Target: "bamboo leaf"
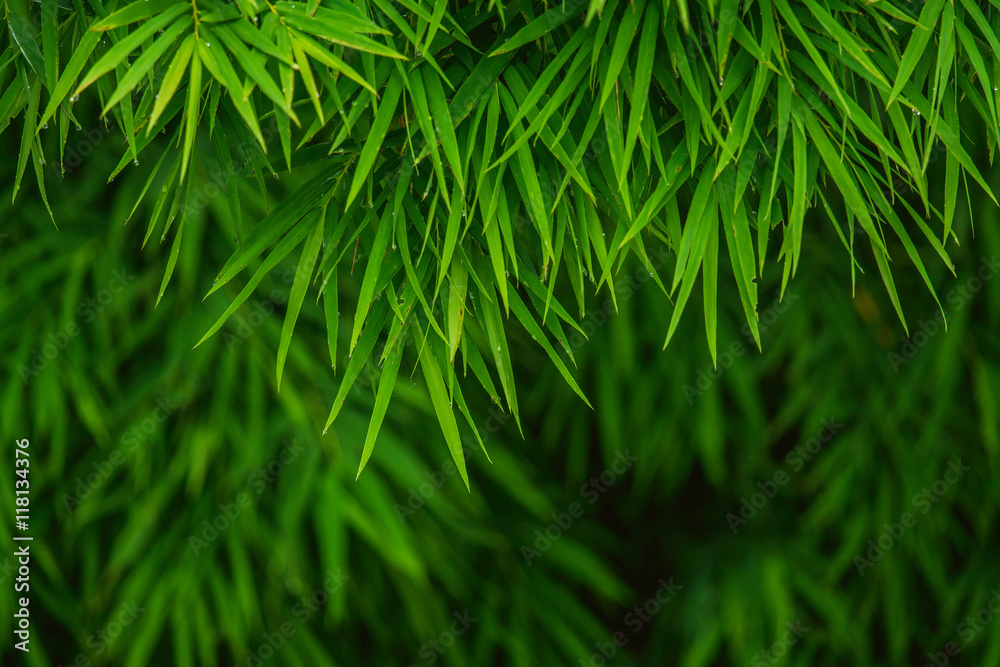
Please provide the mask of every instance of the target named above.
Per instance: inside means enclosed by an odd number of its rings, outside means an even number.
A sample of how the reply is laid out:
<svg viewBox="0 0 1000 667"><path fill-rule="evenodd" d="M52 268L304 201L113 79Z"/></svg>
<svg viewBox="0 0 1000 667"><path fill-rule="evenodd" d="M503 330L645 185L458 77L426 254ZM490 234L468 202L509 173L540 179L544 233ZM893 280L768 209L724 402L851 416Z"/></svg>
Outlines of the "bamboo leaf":
<svg viewBox="0 0 1000 667"><path fill-rule="evenodd" d="M416 346L419 351L419 361L427 386L434 409L453 460L468 490L471 490L465 463L465 455L462 447L457 424L442 376L440 367L431 352L431 348L425 344L425 337L419 322L414 321L411 326Z"/></svg>
<svg viewBox="0 0 1000 667"><path fill-rule="evenodd" d="M362 149L354 174L351 186L345 206L350 206L367 180L375 163L389 127L396 115L396 109L402 88L402 83L397 73L393 72L390 76L373 122L371 131Z"/></svg>
<svg viewBox="0 0 1000 667"><path fill-rule="evenodd" d="M384 257L392 234L393 224L389 215L390 211L386 210L376 232L371 252L358 299L358 305L355 316L349 350L349 354L353 354L355 346L358 340L364 322L375 296L377 281Z"/></svg>
<svg viewBox="0 0 1000 667"><path fill-rule="evenodd" d="M303 250L295 272L282 329L280 335L276 370L277 388L280 392L281 378L293 331L312 276L322 243L324 228L322 222L318 221L313 227L303 246Z"/></svg>
<svg viewBox="0 0 1000 667"><path fill-rule="evenodd" d="M164 29L184 13L186 9L190 9L190 5L178 4L173 4L170 8L150 19L111 47L92 67L77 88L73 95L77 95L100 77L118 66L140 45L159 31ZM184 22L190 22L192 17L188 16L180 20ZM140 1L145 4L145 0Z"/></svg>
<svg viewBox="0 0 1000 667"><path fill-rule="evenodd" d="M403 346L400 342L391 348L386 358L380 378L374 406L356 478L359 478L373 450L377 436L384 418L396 381L402 354Z"/></svg>

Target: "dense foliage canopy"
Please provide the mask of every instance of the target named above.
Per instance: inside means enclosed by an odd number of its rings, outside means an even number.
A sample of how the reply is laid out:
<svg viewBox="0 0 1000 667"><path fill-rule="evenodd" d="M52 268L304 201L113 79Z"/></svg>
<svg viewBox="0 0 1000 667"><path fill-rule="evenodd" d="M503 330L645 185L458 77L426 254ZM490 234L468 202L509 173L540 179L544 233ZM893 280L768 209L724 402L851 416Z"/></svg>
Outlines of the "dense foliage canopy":
<svg viewBox="0 0 1000 667"><path fill-rule="evenodd" d="M61 165L106 131L126 139L111 180L127 169L144 169L146 184L127 217L148 220L145 237L173 238L159 295L168 287L192 212L223 193L229 204L235 249L207 294L214 294L252 265L244 286L208 334L215 333L255 290L263 275L299 246L300 257L277 357L278 385L300 307L309 292L324 300L332 365L338 366L338 282L344 272L360 278L340 387L326 426L336 419L348 391L368 362L381 369L382 379L361 466L368 460L409 342L426 381L451 453L467 481L454 405L473 426L458 377L472 377L520 423L505 317L525 328L586 402L569 370L575 362L572 339L587 333L554 288L566 280L582 315L591 293L617 307L616 279L627 257L635 254L674 310L664 336L668 343L700 277L709 349L716 360L718 289L736 289L758 347L758 278L777 262L784 292L800 261L805 223L831 225L851 270L877 269L906 328L889 261L904 256L937 299L921 248L932 250L947 267L960 188L986 186L966 147L983 138L992 151L998 136L996 15L973 0L850 4L813 0L610 2L519 3L313 0L298 2L145 0L129 3L5 2L7 33L0 74L2 127L21 119L18 185L30 161L44 199L47 165ZM308 178L259 214L241 203L245 190L289 172L308 173ZM961 113L982 117L985 136L963 137ZM944 158L944 187L928 188L927 165ZM99 99L104 126L79 109L89 98Z"/></svg>

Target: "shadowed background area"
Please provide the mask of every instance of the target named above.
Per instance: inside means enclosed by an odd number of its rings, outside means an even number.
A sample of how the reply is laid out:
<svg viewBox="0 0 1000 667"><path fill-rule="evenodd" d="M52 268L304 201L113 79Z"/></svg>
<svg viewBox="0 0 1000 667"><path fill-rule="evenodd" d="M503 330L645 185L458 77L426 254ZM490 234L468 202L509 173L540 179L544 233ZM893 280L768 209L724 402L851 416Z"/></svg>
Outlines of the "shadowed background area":
<svg viewBox="0 0 1000 667"><path fill-rule="evenodd" d="M0 596L0 642L6 663L41 665L682 665L989 664L1000 662L1000 572L996 569L1000 391L1000 233L996 206L980 195L956 216L955 278L937 261L928 269L949 321L945 334L935 305L901 249L890 244L900 300L912 326L906 339L873 264L863 262L852 298L848 256L828 228L806 224L802 266L779 302L780 271L768 265L760 285L762 355L746 332L735 286L723 280L719 290L719 366L713 369L699 315L683 318L673 344L661 350L671 310L641 267L627 263L619 275L618 313L592 298L581 320L590 340L572 339L579 383L595 408L588 409L513 318L508 328L521 400L523 433L482 391L468 391L469 411L482 430L491 463L473 439L466 437L471 493L456 474L411 348L404 353L395 395L370 463L354 481L380 374L371 361L332 429L321 434L347 356L331 372L321 306L306 299L279 394L273 364L295 264L290 259L273 270L219 334L192 350L239 289L202 299L232 250L225 196L211 198L189 217L173 281L154 308L171 244L143 243L144 218L124 224L146 180L143 166L104 183L123 150L114 136L93 146L61 183L50 177L49 197L60 230L54 228L32 182L11 206L14 163L0 165L0 344L3 374L0 414L4 461L12 462L15 438L31 440L31 654L13 651L13 593ZM343 274L340 285L342 356L361 277ZM247 186L243 214L251 221L268 210L263 197ZM0 559L0 579L10 592L16 572L11 547ZM13 506L12 465L4 464L3 504ZM297 181L287 178L267 184L274 199ZM195 180L209 181L212 164L197 163ZM11 545L11 523L3 521L0 538Z"/></svg>

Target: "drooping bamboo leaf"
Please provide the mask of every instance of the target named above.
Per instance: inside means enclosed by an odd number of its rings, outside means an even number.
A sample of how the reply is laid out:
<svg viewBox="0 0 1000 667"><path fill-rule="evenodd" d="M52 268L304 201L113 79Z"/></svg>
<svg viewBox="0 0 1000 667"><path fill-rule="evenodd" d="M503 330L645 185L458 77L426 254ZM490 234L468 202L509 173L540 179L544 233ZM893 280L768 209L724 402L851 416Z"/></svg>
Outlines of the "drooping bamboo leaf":
<svg viewBox="0 0 1000 667"><path fill-rule="evenodd" d="M317 221L305 241L298 265L295 272L279 342L277 355L276 386L280 390L282 374L292 335L299 312L314 271L316 260L319 254L323 238L324 226L321 221Z"/></svg>
<svg viewBox="0 0 1000 667"><path fill-rule="evenodd" d="M397 343L392 348L386 358L379 380L379 384L375 402L356 478L359 478L373 450L375 442L387 409L396 381L403 349L402 343Z"/></svg>
<svg viewBox="0 0 1000 667"><path fill-rule="evenodd" d="M377 158L389 127L396 115L396 109L402 88L402 83L397 73L393 72L390 76L373 122L371 131L364 145L355 170L352 182L345 206L350 206L367 180Z"/></svg>
<svg viewBox="0 0 1000 667"><path fill-rule="evenodd" d="M155 34L173 23L175 19L185 24L193 21L190 15L180 18L186 11L190 10L190 5L183 4L176 4L150 19L111 47L91 68L83 80L77 87L74 95L77 95L100 77L114 69L120 64L140 45ZM138 4L146 4L145 0L141 0Z"/></svg>

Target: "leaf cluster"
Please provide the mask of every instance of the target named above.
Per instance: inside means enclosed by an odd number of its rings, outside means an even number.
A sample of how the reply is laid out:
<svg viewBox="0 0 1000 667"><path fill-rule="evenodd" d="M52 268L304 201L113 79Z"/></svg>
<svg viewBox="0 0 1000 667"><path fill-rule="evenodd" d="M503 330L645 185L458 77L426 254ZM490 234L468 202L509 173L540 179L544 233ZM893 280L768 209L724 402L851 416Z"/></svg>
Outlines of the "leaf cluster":
<svg viewBox="0 0 1000 667"><path fill-rule="evenodd" d="M906 257L940 305L924 262L931 253L952 269L948 250L961 188L989 188L968 153L960 116L979 116L991 155L998 142L999 14L974 1L843 3L830 0L635 0L567 0L561 4L400 0L312 0L301 2L141 0L131 3L44 0L26 9L6 4L7 39L0 64L0 131L16 116L24 118L16 183L31 160L44 199L45 129L55 121L61 161L80 97L94 94L127 141L113 178L147 151L159 154L131 214L149 209L146 241L159 228L162 242L173 229L173 243L159 293L163 295L176 265L191 203L206 192L191 164L202 160L223 175L236 246L208 295L245 272L252 274L206 337L219 330L272 268L296 250L300 256L276 358L278 387L299 311L308 294L323 302L332 365L338 358L338 292L348 286L358 294L341 382L326 425L331 425L366 363L381 367L381 380L359 472L370 455L403 362L403 347L412 345L413 372L420 368L452 456L468 484L458 422L461 417L483 443L461 388L468 374L521 425L507 330L514 321L534 338L574 391L587 401L573 377L572 335L587 336L580 323L592 294L618 303L615 280L628 258L636 258L673 306L664 344L668 344L699 281L709 350L715 361L719 282L736 287L747 323L759 347L758 284L767 266L780 270L782 294L800 262L805 223L831 225L854 277L873 261L905 329L892 267L893 254ZM245 225L240 188L283 173L303 174L303 181L253 225ZM944 187L928 184L928 164L945 159Z"/></svg>

